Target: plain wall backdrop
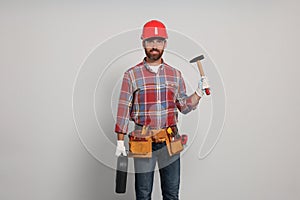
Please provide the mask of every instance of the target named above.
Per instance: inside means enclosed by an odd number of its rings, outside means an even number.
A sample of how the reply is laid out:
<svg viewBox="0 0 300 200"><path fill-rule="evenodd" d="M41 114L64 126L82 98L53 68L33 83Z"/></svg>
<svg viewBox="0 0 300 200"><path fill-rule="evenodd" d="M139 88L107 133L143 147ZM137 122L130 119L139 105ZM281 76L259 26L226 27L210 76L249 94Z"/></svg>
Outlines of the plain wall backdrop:
<svg viewBox="0 0 300 200"><path fill-rule="evenodd" d="M182 199L195 199L217 200L221 199L246 200L300 200L300 140L299 131L300 97L298 83L300 71L298 59L300 40L300 3L296 1L183 1L132 1L0 1L0 93L0 199L7 200L27 199L32 200L83 200L134 199L133 176L129 173L127 193L123 195L115 195L114 190L115 173L113 169L104 165L87 151L79 137L73 120L72 99L74 82L80 67L91 51L110 37L128 30L141 28L144 23L151 19L163 20L167 27L185 34L203 46L215 64L222 78L226 94L226 116L221 138L211 154L202 161L197 158L201 138L196 139L182 158L182 177L180 195ZM160 199L159 178L156 173L153 199ZM112 159L114 155L114 146L102 153ZM143 54L135 58L134 63L141 61ZM113 131L109 139L113 141L115 137ZM200 106L206 113L204 102ZM187 120L191 116L182 116ZM191 119L190 126L195 123ZM108 81L108 85L115 84Z"/></svg>

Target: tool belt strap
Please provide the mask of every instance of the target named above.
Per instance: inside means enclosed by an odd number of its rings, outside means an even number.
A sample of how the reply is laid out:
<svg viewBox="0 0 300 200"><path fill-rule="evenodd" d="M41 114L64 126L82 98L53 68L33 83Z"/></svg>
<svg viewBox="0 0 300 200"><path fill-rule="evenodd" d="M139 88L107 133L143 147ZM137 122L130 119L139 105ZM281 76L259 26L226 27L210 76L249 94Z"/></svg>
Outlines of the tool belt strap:
<svg viewBox="0 0 300 200"><path fill-rule="evenodd" d="M169 139L168 138L168 137L165 129L161 129L157 130L150 130L151 138L153 142L158 143L164 142Z"/></svg>

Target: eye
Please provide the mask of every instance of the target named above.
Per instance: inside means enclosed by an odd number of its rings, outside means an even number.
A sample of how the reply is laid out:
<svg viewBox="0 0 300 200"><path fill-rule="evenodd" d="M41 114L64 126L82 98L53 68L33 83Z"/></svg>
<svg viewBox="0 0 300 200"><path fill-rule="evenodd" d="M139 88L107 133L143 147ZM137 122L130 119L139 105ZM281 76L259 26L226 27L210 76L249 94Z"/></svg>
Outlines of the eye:
<svg viewBox="0 0 300 200"><path fill-rule="evenodd" d="M153 44L154 43L154 39L150 39L146 41L150 44Z"/></svg>

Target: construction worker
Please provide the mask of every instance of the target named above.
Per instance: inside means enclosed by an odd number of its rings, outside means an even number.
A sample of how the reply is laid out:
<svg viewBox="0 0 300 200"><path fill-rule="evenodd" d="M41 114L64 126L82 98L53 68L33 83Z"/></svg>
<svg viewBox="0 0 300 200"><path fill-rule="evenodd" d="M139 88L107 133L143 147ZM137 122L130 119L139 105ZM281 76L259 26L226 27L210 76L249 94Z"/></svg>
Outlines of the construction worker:
<svg viewBox="0 0 300 200"><path fill-rule="evenodd" d="M168 36L166 28L162 22L155 20L151 20L144 25L141 37L146 56L143 61L129 69L124 74L120 93L115 130L118 138L116 152L116 156L123 155L127 156L124 143L124 135L129 134L129 153L134 157L135 181L135 191L137 200L146 200L151 199L155 166L158 162L163 200L175 200L179 198L180 173L180 152L182 149L179 143L175 144L176 139L179 135L176 125L178 121L178 110L185 114L197 108L200 99L204 94L203 82L207 83L206 77L202 77L195 92L189 96L186 93L186 87L181 72L167 64L162 58L163 53L167 43ZM128 129L129 119L135 123L135 129L132 133L128 134Z"/></svg>

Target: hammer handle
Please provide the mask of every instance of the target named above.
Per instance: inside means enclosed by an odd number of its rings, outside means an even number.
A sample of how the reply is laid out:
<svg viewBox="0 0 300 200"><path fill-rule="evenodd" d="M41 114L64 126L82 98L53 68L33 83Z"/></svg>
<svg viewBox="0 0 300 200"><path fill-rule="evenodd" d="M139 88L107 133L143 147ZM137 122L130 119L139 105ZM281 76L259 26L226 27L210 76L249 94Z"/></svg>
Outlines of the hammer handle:
<svg viewBox="0 0 300 200"><path fill-rule="evenodd" d="M205 76L202 65L199 59L197 62L197 64L201 77L204 76Z"/></svg>

